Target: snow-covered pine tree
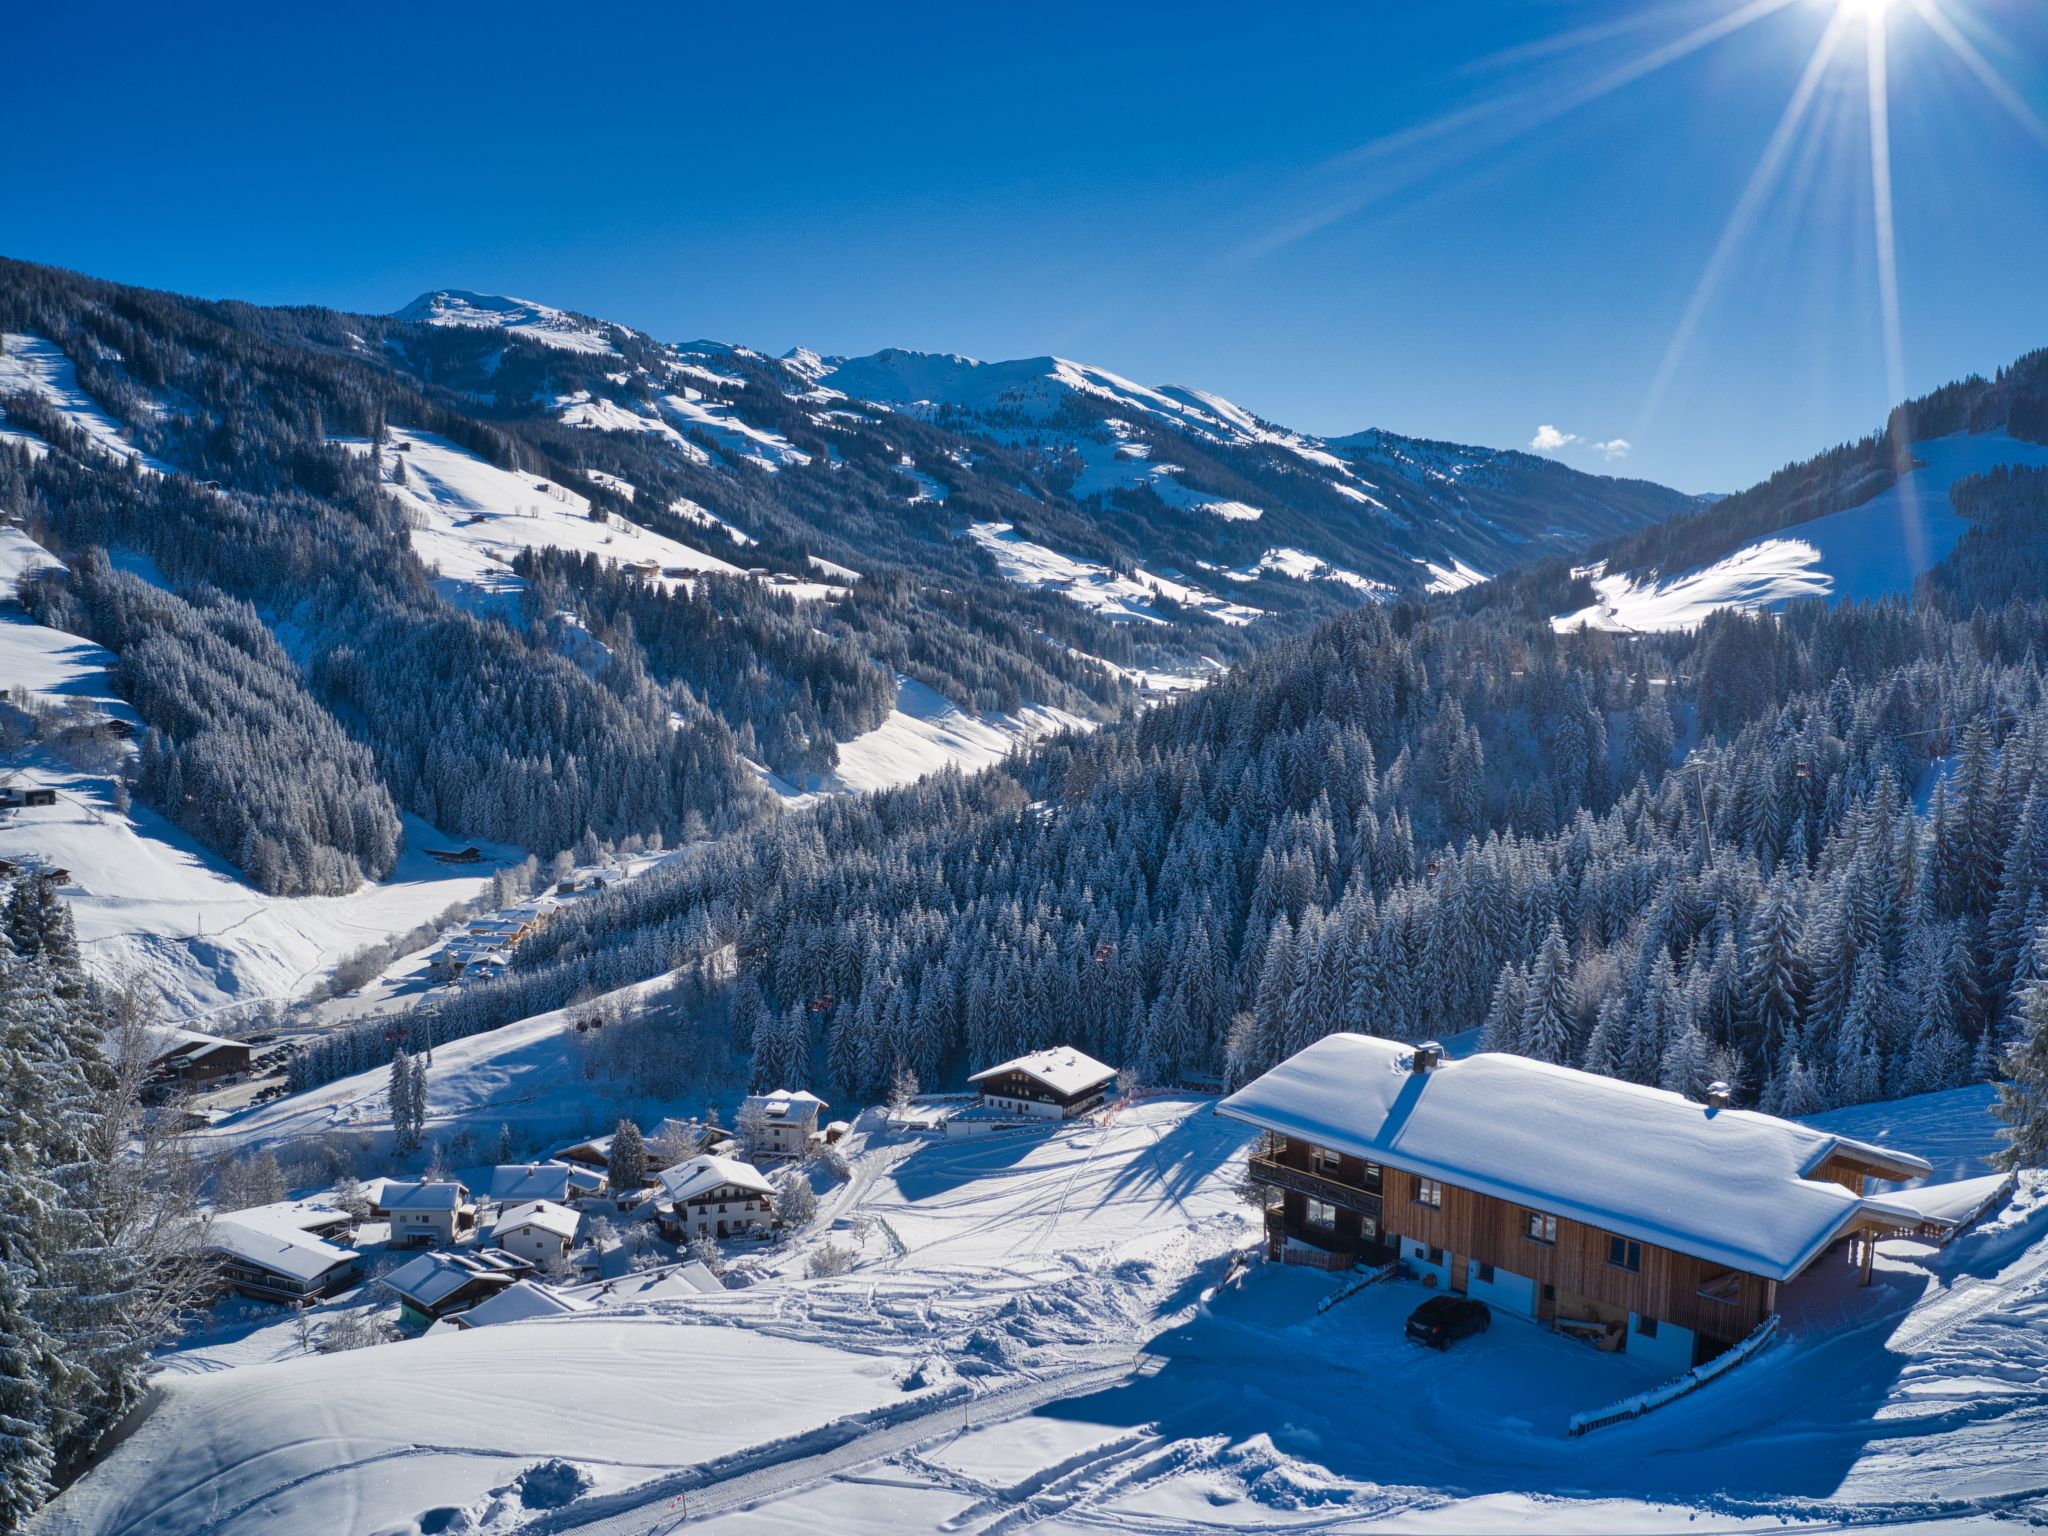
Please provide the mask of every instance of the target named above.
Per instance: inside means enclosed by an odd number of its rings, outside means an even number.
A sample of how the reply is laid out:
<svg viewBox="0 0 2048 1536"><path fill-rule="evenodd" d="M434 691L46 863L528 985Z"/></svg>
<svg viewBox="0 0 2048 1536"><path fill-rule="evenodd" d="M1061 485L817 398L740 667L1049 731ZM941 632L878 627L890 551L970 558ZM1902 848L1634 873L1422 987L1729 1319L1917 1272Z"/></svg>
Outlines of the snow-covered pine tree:
<svg viewBox="0 0 2048 1536"><path fill-rule="evenodd" d="M608 1159L608 1181L615 1196L622 1196L640 1188L646 1172L646 1151L639 1127L629 1118L621 1118L614 1131Z"/></svg>

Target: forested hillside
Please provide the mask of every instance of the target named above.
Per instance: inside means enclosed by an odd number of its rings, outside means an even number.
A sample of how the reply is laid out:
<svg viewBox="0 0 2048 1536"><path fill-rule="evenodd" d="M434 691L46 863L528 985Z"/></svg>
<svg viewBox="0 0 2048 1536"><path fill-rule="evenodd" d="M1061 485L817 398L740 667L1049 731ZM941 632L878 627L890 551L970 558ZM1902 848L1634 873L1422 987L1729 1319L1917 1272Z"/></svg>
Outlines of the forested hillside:
<svg viewBox="0 0 2048 1536"><path fill-rule="evenodd" d="M1512 605L1402 604L1362 611L1251 659L1220 684L1120 729L1061 741L1012 770L827 806L720 846L556 924L511 977L417 1020L422 1033L464 1033L738 946L732 1026L758 1081L810 1081L858 1100L879 1093L899 1059L927 1081L1052 1041L1070 1041L1159 1081L1240 1080L1326 1031L1355 1028L1413 1039L1484 1023L1490 1044L1696 1092L1717 1077L1784 1113L1948 1086L1990 1074L2024 983L2048 963L2039 935L2048 873L2048 703L2040 674L2048 607L2030 598L1972 612L1987 552L1972 549L1943 568L1954 602L1795 607L1780 619L1729 612L1688 635L1563 635ZM315 1076L379 1048L343 1038L303 1070Z"/></svg>
<svg viewBox="0 0 2048 1536"><path fill-rule="evenodd" d="M133 793L275 894L338 893L390 869L407 811L447 833L550 853L586 838L684 840L749 824L781 789L828 785L844 746L888 722L911 687L1022 740L1046 721L1102 722L1331 615L1425 585L1462 554L1484 555L1489 574L1530 552L1637 525L1685 503L1673 493L1496 455L1484 473L1403 479L1391 456L1369 481L1333 454L1203 395L1200 410L1161 417L1082 390L1031 416L894 408L824 385L825 363L709 343L664 344L629 329L518 301L439 292L386 317L191 300L0 261L0 515L73 572L41 576L22 594L38 618L110 645L147 732L127 773Z"/></svg>

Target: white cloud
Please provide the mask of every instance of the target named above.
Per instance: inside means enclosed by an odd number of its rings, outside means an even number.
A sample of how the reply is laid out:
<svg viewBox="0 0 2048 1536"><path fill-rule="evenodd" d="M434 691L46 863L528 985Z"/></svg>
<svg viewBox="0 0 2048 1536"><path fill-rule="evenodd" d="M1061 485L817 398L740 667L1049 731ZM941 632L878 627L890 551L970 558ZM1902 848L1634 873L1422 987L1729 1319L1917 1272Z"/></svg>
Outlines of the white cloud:
<svg viewBox="0 0 2048 1536"><path fill-rule="evenodd" d="M1579 440L1578 434L1563 432L1553 424L1541 424L1529 444L1530 449L1539 453L1556 452Z"/></svg>
<svg viewBox="0 0 2048 1536"><path fill-rule="evenodd" d="M1609 461L1625 458L1629 455L1632 445L1626 438L1617 437L1607 441L1592 443L1592 447L1603 454Z"/></svg>

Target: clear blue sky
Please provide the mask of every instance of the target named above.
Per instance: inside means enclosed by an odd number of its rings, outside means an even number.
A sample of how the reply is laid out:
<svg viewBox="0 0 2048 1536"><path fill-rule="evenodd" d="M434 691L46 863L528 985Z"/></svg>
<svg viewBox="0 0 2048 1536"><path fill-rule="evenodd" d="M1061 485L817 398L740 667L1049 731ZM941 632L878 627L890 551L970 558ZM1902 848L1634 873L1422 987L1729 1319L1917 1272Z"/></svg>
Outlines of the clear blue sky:
<svg viewBox="0 0 2048 1536"><path fill-rule="evenodd" d="M1340 5L599 6L183 7L73 3L21 6L10 16L0 252L188 293L386 311L437 285L517 293L680 337L856 354L889 345L998 357L1060 352L1139 378L1216 390L1271 418L1328 435L1367 427L1521 447L1551 424L1567 461L1701 489L1734 487L1881 421L1890 392L1873 224L1863 21L1848 24L1747 239L1738 242L1655 411L1644 406L1696 284L1838 0L1791 0L1728 36L1591 100L1595 84L1742 6L1742 0L1382 0ZM1887 26L1903 380L1914 392L2048 343L2048 146L2020 119L2048 117L2048 7L2035 0L1925 0L2010 87L2003 103L1907 0L1894 0Z"/></svg>

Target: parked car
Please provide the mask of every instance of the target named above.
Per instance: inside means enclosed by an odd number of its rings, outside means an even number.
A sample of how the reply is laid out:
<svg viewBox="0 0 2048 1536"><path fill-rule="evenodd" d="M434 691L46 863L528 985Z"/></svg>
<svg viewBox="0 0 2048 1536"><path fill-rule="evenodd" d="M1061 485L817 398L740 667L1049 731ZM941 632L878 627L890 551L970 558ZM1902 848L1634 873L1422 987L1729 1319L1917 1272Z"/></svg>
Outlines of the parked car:
<svg viewBox="0 0 2048 1536"><path fill-rule="evenodd" d="M1429 1298L1413 1311L1407 1321L1405 1331L1407 1337L1444 1351L1456 1340L1486 1331L1490 1327L1491 1311L1485 1303L1462 1296L1447 1294Z"/></svg>

